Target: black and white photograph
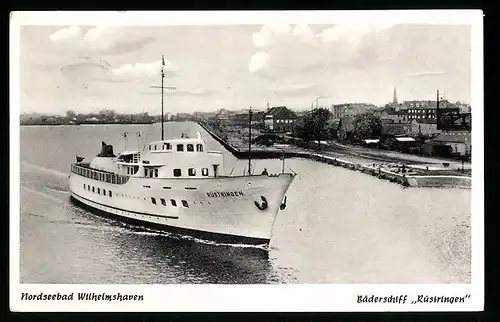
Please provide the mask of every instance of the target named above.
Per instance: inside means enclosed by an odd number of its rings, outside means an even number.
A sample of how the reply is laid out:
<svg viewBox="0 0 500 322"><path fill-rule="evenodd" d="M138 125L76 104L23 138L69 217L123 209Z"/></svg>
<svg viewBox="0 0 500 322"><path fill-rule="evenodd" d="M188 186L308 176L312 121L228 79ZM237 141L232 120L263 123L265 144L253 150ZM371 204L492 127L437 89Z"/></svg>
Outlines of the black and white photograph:
<svg viewBox="0 0 500 322"><path fill-rule="evenodd" d="M457 10L448 12L303 12L274 12L250 17L243 12L100 12L76 15L69 12L15 13L11 25L11 200L11 280L19 290L11 290L11 308L45 310L40 306L85 308L102 303L118 310L129 305L141 311L141 302L162 303L160 287L165 287L165 297L174 297L168 286L219 287L215 293L206 292L203 297L223 296L224 286L237 287L238 292L255 286L286 293L308 287L356 287L351 295L336 294L353 308L365 299L376 310L372 294L384 305L396 304L408 293L405 309L451 310L470 301L482 304L482 279L483 181L482 12ZM258 301L245 296L267 297L254 289L241 298L249 305ZM382 291L383 285L394 285L401 295ZM239 293L227 293L228 301L236 302ZM413 285L421 287L419 292L404 291ZM333 311L348 308L331 303ZM363 294L361 285L372 285Z"/></svg>

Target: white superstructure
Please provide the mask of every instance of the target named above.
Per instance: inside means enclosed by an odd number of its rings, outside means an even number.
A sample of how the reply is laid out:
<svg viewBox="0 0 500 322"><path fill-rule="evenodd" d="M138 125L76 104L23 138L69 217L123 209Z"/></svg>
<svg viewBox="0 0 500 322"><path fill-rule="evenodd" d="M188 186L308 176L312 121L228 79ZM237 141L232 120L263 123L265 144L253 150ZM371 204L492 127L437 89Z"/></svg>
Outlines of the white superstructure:
<svg viewBox="0 0 500 322"><path fill-rule="evenodd" d="M103 144L101 153L90 162L77 162L72 164L69 185L71 196L78 202L109 215L145 225L212 240L230 243L259 244L269 244L275 219L279 210L285 207L285 194L295 175L290 173L252 175L242 176L228 176L224 175L223 154L215 151L207 151L205 143L198 132L197 138L190 138L183 134L181 138L164 140L148 143L142 151L125 151L115 156L110 145Z"/></svg>

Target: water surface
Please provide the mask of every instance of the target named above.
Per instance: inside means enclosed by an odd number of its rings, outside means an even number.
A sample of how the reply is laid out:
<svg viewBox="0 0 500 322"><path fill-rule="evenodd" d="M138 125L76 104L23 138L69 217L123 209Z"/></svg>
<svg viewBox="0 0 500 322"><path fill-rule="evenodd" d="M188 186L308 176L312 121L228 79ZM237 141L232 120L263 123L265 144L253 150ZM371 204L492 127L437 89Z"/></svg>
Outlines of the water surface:
<svg viewBox="0 0 500 322"><path fill-rule="evenodd" d="M141 139L145 142L159 140L160 126L155 125L92 125L45 127L21 127L20 148L21 205L20 210L20 275L21 283L108 283L131 284L211 283L248 284L273 283L470 283L470 189L405 188L361 173L308 160L296 159L286 160L286 168L299 173L289 190L287 208L279 213L268 253L259 248L230 246L203 242L192 238L142 229L97 216L70 203L67 183L70 165L78 154L89 160L100 151L101 141L114 145L115 154L123 149L132 150L141 146L135 135L123 138L123 133L142 131ZM166 123L166 137L179 136L183 131L194 136L199 130L210 149L224 151L225 173L242 174L247 164L247 160L237 160L195 123ZM255 171L281 172L282 163L278 160L259 160L252 163Z"/></svg>

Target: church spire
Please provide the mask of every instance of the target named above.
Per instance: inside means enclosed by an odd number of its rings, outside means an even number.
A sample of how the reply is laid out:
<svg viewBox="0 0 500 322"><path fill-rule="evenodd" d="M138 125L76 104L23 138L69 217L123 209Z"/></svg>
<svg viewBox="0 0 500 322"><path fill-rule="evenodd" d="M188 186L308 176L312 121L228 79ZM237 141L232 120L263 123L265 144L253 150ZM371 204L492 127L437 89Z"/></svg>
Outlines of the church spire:
<svg viewBox="0 0 500 322"><path fill-rule="evenodd" d="M393 99L393 104L396 105L398 104L398 101L396 88L394 88Z"/></svg>

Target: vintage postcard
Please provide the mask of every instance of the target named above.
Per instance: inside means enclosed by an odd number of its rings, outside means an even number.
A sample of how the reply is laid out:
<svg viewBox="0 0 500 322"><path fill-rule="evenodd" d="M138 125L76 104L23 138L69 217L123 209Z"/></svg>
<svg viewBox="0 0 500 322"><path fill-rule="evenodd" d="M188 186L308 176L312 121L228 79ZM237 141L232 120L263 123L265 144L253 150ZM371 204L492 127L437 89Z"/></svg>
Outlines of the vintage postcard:
<svg viewBox="0 0 500 322"><path fill-rule="evenodd" d="M12 311L318 311L482 311L484 299L483 118L483 13L477 10L425 11L121 12L13 12L10 21L10 186L10 307Z"/></svg>

